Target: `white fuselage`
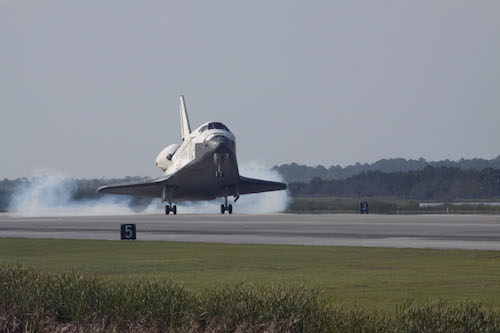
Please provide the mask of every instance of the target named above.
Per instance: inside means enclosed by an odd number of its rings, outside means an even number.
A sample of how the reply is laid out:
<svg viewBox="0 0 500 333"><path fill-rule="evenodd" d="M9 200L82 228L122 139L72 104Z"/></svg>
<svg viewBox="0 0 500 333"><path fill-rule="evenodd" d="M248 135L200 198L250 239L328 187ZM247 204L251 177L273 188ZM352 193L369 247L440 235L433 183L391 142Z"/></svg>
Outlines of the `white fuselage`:
<svg viewBox="0 0 500 333"><path fill-rule="evenodd" d="M206 145L208 141L217 136L222 136L234 143L235 141L235 137L223 124L216 122L207 122L194 130L188 135L180 145L174 144L167 147L156 157L156 165L167 175L173 174L198 157L196 154L196 145ZM221 126L211 124L220 124ZM221 127L219 128L212 128L214 127Z"/></svg>
<svg viewBox="0 0 500 333"><path fill-rule="evenodd" d="M221 204L221 214L226 212L232 213L232 205L228 203L228 197L233 195L235 203L242 194L247 194L281 190L286 189L286 184L270 181L240 176L236 156L235 137L225 125L219 122L208 122L191 131L189 119L187 114L184 96L180 96L179 110L180 114L182 143L169 145L160 152L156 159L156 165L164 172L163 176L142 181L102 186L97 190L101 193L140 196L158 198L169 203L165 207L165 213L177 214L177 208L174 202L209 200L213 200L219 197L224 197L224 204Z"/></svg>

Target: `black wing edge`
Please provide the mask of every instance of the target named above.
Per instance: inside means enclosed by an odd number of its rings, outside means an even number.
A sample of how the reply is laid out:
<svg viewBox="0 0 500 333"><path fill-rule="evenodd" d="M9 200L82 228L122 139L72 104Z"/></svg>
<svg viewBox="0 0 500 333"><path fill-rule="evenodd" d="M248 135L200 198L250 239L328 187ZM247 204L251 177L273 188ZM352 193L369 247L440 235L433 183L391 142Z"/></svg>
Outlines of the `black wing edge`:
<svg viewBox="0 0 500 333"><path fill-rule="evenodd" d="M240 176L239 193L242 194L247 194L265 192L271 191L286 190L287 186L285 183L256 179Z"/></svg>
<svg viewBox="0 0 500 333"><path fill-rule="evenodd" d="M130 195L135 196L158 197L162 198L163 188L170 176L162 176L164 177L155 178L144 181L132 182L98 187L97 191L98 193L109 194Z"/></svg>

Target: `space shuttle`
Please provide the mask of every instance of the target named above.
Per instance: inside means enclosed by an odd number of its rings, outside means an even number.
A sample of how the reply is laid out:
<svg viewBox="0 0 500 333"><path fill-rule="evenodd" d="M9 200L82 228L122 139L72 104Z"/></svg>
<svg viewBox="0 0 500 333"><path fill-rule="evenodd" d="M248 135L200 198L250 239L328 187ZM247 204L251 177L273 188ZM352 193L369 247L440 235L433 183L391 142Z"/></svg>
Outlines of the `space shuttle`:
<svg viewBox="0 0 500 333"><path fill-rule="evenodd" d="M165 209L165 214L177 214L177 207L174 203L186 201L197 201L214 200L220 197L224 197L224 204L221 204L220 212L232 214L233 210L232 204L228 204L228 197L233 197L233 203L237 201L240 195L272 191L284 190L288 187L285 183L243 177L239 173L236 155L236 145L235 136L223 123L214 121L205 123L192 131L187 112L184 96L180 96L180 101L179 105L182 143L172 144L163 149L156 158L156 166L163 171L163 176L144 181L104 186L100 187L97 192L107 194L115 194L161 198L162 202L167 202Z"/></svg>

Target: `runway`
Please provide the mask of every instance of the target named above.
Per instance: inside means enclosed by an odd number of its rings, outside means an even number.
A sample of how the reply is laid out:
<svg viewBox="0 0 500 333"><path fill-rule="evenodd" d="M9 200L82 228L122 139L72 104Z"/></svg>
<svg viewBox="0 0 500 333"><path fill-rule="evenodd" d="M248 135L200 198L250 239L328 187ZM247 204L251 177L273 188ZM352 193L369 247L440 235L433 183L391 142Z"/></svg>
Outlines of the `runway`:
<svg viewBox="0 0 500 333"><path fill-rule="evenodd" d="M75 217L46 217L18 218L0 213L0 237L84 239L118 240L120 236L120 223L135 223L137 227L137 239L145 241L159 240L168 241L236 243L269 244L365 246L408 248L472 249L491 250L500 250L500 216L472 215L353 215L344 214L322 215L282 214L266 215L157 215L97 216Z"/></svg>

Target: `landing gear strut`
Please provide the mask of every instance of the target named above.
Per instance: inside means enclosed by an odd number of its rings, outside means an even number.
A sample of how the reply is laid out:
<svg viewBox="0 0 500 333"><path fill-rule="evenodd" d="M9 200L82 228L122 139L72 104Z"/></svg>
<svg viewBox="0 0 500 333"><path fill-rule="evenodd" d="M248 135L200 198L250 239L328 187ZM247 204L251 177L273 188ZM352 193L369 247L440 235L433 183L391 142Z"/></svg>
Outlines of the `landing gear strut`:
<svg viewBox="0 0 500 333"><path fill-rule="evenodd" d="M228 190L226 187L225 192L225 204L221 204L221 214L224 214L226 210L230 214L232 214L233 210L233 208L231 204L228 205L228 201L227 198L228 194Z"/></svg>
<svg viewBox="0 0 500 333"><path fill-rule="evenodd" d="M166 190L167 192L168 190L168 200L169 204L165 206L165 214L168 215L171 211L175 216L177 213L177 206L172 204L173 198L173 187L163 187L162 202L163 200L164 202L167 196Z"/></svg>

